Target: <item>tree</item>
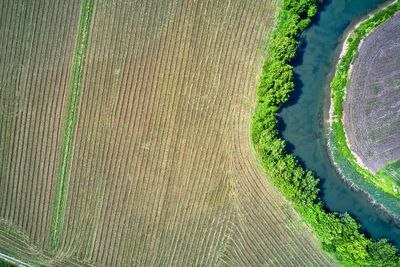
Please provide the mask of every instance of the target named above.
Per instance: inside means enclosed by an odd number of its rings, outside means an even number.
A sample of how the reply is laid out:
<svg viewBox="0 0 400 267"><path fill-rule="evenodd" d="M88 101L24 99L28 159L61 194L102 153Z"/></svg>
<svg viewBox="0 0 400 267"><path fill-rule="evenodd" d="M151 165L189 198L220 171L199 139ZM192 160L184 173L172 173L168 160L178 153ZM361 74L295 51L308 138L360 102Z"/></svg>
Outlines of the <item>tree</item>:
<svg viewBox="0 0 400 267"><path fill-rule="evenodd" d="M396 248L392 245L388 243L389 242L385 239L381 239L381 240L370 243L367 249L369 256L369 262L371 266L386 266L391 267L400 266L400 261L398 257L397 256L397 252Z"/></svg>

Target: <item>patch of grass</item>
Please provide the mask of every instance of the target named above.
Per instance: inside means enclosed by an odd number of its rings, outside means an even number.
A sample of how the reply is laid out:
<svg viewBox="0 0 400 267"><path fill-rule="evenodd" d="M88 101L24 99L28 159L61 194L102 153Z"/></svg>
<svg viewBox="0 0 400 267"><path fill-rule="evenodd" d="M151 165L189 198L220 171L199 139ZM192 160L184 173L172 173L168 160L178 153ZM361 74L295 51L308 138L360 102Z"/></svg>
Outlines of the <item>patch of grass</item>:
<svg viewBox="0 0 400 267"><path fill-rule="evenodd" d="M70 83L70 98L66 108L67 114L66 123L64 127L64 136L58 175L57 180L57 190L52 219L50 234L50 249L56 249L59 241L59 237L63 224L63 218L66 206L66 200L68 192L68 173L72 151L72 144L77 118L77 109L82 83L83 70L88 42L91 18L94 4L93 0L85 0L82 2L78 29L78 33L76 41L72 67L72 77Z"/></svg>
<svg viewBox="0 0 400 267"><path fill-rule="evenodd" d="M391 162L387 164L377 172L377 176L378 175L381 177L385 177L391 181L393 181L397 187L400 186L400 160L396 160L398 161Z"/></svg>
<svg viewBox="0 0 400 267"><path fill-rule="evenodd" d="M18 266L10 262L0 258L0 267L15 267Z"/></svg>

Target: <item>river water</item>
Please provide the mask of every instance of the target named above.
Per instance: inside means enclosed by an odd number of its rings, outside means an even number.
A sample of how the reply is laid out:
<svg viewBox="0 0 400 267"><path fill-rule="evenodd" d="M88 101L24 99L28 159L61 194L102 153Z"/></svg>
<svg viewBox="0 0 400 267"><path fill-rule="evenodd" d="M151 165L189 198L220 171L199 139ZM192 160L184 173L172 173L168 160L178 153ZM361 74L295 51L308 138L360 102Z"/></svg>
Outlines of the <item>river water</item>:
<svg viewBox="0 0 400 267"><path fill-rule="evenodd" d="M288 141L288 151L296 155L305 167L315 172L321 180L321 195L327 207L332 211L347 212L355 217L362 225L364 231L373 238L387 238L400 249L400 226L395 224L386 214L377 208L372 206L364 195L351 190L347 184L340 178L330 160L326 145L326 133L328 96L329 92L328 85L332 76L346 31L364 16L386 1L380 0L332 0L325 3L312 26L302 34L303 44L300 52L295 62L295 69L297 87L289 102L280 112L280 127L283 138Z"/></svg>

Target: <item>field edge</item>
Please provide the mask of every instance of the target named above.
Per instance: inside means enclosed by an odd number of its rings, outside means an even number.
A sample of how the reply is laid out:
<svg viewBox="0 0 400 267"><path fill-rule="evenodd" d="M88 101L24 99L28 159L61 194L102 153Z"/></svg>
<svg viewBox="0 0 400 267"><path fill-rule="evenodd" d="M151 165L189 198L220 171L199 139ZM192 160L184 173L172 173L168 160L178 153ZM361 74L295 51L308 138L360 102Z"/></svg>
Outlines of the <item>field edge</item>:
<svg viewBox="0 0 400 267"><path fill-rule="evenodd" d="M400 5L399 1L395 1L388 5L380 8L372 12L369 17L357 24L355 28L350 31L344 43L341 57L338 62L334 76L331 81L330 86L331 91L329 119L328 140L328 149L331 155L332 160L344 179L354 187L367 193L372 202L380 204L391 215L400 218L399 204L400 194L395 191L400 192L400 186L387 176L377 174L373 174L367 169L361 166L357 161L357 157L352 150L351 150L343 123L343 104L346 93L346 89L351 72L351 66L357 56L357 52L362 41L368 34L372 32L380 25L389 19L400 10ZM376 188L382 191L383 195L376 193Z"/></svg>

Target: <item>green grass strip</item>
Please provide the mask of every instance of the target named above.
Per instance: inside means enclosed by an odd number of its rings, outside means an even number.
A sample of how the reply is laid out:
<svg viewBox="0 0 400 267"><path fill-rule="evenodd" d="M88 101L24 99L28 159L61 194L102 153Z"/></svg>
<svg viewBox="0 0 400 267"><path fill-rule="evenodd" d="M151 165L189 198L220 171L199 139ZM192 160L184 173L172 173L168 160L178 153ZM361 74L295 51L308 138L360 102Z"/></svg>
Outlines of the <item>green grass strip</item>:
<svg viewBox="0 0 400 267"><path fill-rule="evenodd" d="M68 193L68 187L69 181L68 172L70 165L74 132L77 119L77 108L82 84L83 70L88 43L89 33L94 1L92 0L83 0L82 3L79 19L78 30L73 57L72 72L70 84L70 98L67 104L67 111L65 120L63 143L61 153L61 160L58 166L57 189L50 230L49 246L51 250L55 250L59 245L59 241L61 230L63 225L65 209L66 209L66 200Z"/></svg>
<svg viewBox="0 0 400 267"><path fill-rule="evenodd" d="M4 259L0 258L0 266L3 267L13 267L16 266L14 267L18 266L16 265L15 264Z"/></svg>
<svg viewBox="0 0 400 267"><path fill-rule="evenodd" d="M379 175L385 177L387 177L400 185L400 160L395 161L391 162L388 163L376 173Z"/></svg>
<svg viewBox="0 0 400 267"><path fill-rule="evenodd" d="M330 139L330 148L336 152L333 155L335 162L339 165L340 169L346 173L346 177L356 183L360 187L367 191L376 191L373 189L367 190L368 186L362 186L350 172L353 172L347 167L351 167L369 183L380 189L384 192L398 199L400 198L400 186L393 178L388 175L382 175L383 172L379 172L375 175L368 170L360 166L348 145L345 134L343 122L343 104L347 86L349 82L351 65L357 57L359 47L363 39L376 29L380 25L388 20L396 14L400 9L400 2L397 2L377 12L371 17L361 23L353 31L346 42L347 47L344 55L340 60L337 66L335 75L330 85L332 92L332 111ZM350 166L343 167L349 164L340 164L347 160L350 164ZM398 207L393 208L397 209Z"/></svg>

